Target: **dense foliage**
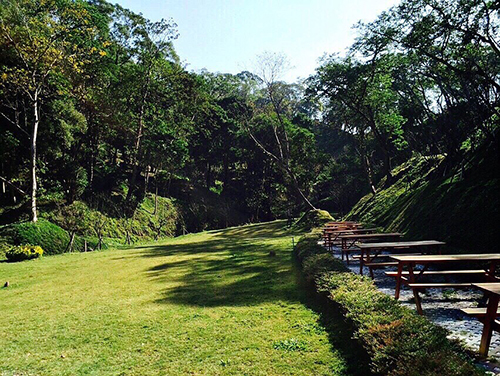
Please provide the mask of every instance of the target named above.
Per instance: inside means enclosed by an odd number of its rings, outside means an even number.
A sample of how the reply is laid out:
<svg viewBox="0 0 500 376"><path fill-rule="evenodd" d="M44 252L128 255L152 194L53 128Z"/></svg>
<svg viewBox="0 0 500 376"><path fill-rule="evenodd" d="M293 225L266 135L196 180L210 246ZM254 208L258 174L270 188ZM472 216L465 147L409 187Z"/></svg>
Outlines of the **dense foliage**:
<svg viewBox="0 0 500 376"><path fill-rule="evenodd" d="M498 156L500 50L498 46L499 6L493 1L404 0L371 23L358 25L359 36L346 55L325 56L315 74L300 83L286 83L281 79L288 66L285 56L271 53L260 54L255 71L230 74L186 71L172 46L178 35L174 20L153 21L102 0L0 0L0 159L0 176L5 188L0 198L3 205L20 204L18 212L36 222L39 206L48 208L80 201L115 218L131 218L147 193L181 199L193 216L185 222L190 230L296 215L308 208L320 207L344 215L364 194L377 192L380 178L387 187L396 180L390 171L413 156L439 156L443 159L441 174L450 177L465 166L474 166L477 149L491 149ZM70 234L87 231L69 224L63 224ZM10 212L0 219L4 222L20 217ZM193 219L198 215L207 217L199 225ZM211 215L206 206L217 207L217 214ZM199 197L217 196L199 204Z"/></svg>
<svg viewBox="0 0 500 376"><path fill-rule="evenodd" d="M29 222L10 225L1 229L2 236L6 237L9 244L18 245L36 245L41 246L46 255L51 255L64 253L70 241L70 237L66 231L60 227L44 219L40 219L37 223L33 223Z"/></svg>
<svg viewBox="0 0 500 376"><path fill-rule="evenodd" d="M316 230L302 238L295 247L295 254L301 263L305 277L313 283L317 291L339 306L342 311L355 328L355 333L370 356L370 366L373 373L383 375L482 375L483 371L475 367L458 345L449 341L446 336L446 330L432 323L426 318L418 315L378 289L371 279L350 272L344 264L329 253L318 242L321 233Z"/></svg>
<svg viewBox="0 0 500 376"><path fill-rule="evenodd" d="M12 262L27 260L41 257L43 254L43 249L39 246L24 245L20 246L15 246L10 249L6 252L6 259Z"/></svg>

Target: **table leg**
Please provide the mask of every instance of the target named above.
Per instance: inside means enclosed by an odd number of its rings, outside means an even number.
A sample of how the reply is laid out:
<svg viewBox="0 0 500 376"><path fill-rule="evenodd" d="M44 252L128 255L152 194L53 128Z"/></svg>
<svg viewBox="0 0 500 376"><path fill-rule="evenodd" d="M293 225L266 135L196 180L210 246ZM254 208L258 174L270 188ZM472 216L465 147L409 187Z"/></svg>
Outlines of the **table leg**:
<svg viewBox="0 0 500 376"><path fill-rule="evenodd" d="M396 279L395 298L397 300L399 299L401 287L402 279L403 263L400 261L398 264L398 269Z"/></svg>
<svg viewBox="0 0 500 376"><path fill-rule="evenodd" d="M479 353L483 357L487 357L492 335L492 324L496 318L496 314L498 307L499 300L499 296L495 294L491 294L488 304L487 311L484 321L483 333L482 334Z"/></svg>
<svg viewBox="0 0 500 376"><path fill-rule="evenodd" d="M421 304L421 300L417 289L413 288L412 287L412 291L414 296L417 311L419 315L423 315L423 310ZM415 282L415 277L413 272L413 268L414 266L411 262L408 266L409 276L409 280L410 284Z"/></svg>
<svg viewBox="0 0 500 376"><path fill-rule="evenodd" d="M360 261L360 275L363 275L363 271L364 261L365 253L363 249L361 250Z"/></svg>
<svg viewBox="0 0 500 376"><path fill-rule="evenodd" d="M491 280L495 280L496 265L496 261L492 261L490 264L490 268L488 270L488 278Z"/></svg>

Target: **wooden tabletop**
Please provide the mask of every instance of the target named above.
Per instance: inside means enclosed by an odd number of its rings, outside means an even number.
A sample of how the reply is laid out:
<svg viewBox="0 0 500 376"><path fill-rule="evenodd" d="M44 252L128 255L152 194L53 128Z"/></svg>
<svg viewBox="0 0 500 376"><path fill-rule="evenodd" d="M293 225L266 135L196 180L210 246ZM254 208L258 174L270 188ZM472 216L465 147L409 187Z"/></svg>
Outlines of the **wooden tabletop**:
<svg viewBox="0 0 500 376"><path fill-rule="evenodd" d="M398 236L402 236L404 234L398 233L375 233L371 234L353 234L341 235L340 238L345 239L356 239L373 238L394 237Z"/></svg>
<svg viewBox="0 0 500 376"><path fill-rule="evenodd" d="M360 224L361 223L351 222L348 222L344 223L332 223L328 224L328 223L323 226L327 227L331 227L344 226L359 226Z"/></svg>
<svg viewBox="0 0 500 376"><path fill-rule="evenodd" d="M454 254L452 255L391 255L390 257L398 261L405 262L440 262L463 261L500 261L500 254Z"/></svg>
<svg viewBox="0 0 500 376"><path fill-rule="evenodd" d="M349 233L358 233L365 232L374 231L378 230L376 228L362 229L349 229L344 228L340 229L330 228L326 228L325 227L324 232L335 233L340 233L344 232Z"/></svg>
<svg viewBox="0 0 500 376"><path fill-rule="evenodd" d="M500 282L492 282L488 283L476 283L472 284L473 286L478 288L484 291L492 293L498 295L500 295Z"/></svg>
<svg viewBox="0 0 500 376"><path fill-rule="evenodd" d="M407 248L425 246L429 246L444 245L445 243L440 241L430 240L426 240L424 241L412 241L394 242L372 243L367 243L359 244L358 247L362 249L371 249L392 248Z"/></svg>

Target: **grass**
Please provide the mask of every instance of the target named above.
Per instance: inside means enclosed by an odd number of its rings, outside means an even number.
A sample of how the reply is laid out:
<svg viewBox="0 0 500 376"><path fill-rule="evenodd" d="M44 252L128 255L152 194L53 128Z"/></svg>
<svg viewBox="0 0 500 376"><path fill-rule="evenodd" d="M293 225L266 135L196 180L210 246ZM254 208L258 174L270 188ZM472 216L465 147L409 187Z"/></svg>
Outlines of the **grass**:
<svg viewBox="0 0 500 376"><path fill-rule="evenodd" d="M354 354L347 354L341 338L325 330L317 313L312 309L305 289L299 282L291 257L291 237L283 228L283 221L200 233L132 248L90 253L65 254L14 264L0 262L0 282L10 281L10 287L0 289L0 375L342 375L351 373L349 362L356 362ZM276 252L276 257L268 256L271 249Z"/></svg>

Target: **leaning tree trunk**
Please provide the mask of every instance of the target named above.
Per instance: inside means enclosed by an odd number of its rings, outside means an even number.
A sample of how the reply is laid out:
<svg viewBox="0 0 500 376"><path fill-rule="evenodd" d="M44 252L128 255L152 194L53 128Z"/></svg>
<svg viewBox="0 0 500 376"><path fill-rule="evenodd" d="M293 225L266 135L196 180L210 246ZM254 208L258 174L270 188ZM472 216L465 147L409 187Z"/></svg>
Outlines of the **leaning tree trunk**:
<svg viewBox="0 0 500 376"><path fill-rule="evenodd" d="M300 187L299 183L295 175L288 166L285 166L285 170L288 174L292 181L293 188L295 189L299 196L306 204L311 210L315 210L317 209L310 201L304 193Z"/></svg>
<svg viewBox="0 0 500 376"><path fill-rule="evenodd" d="M66 248L66 252L71 252L73 248L74 239L75 237L75 233L73 230L70 235L70 240Z"/></svg>
<svg viewBox="0 0 500 376"><path fill-rule="evenodd" d="M39 91L35 90L34 97L34 102L33 106L34 114L34 122L32 135L31 140L31 222L37 222L37 204L36 200L37 192L36 160L37 160L37 148L36 148L38 128L39 126L38 92Z"/></svg>
<svg viewBox="0 0 500 376"><path fill-rule="evenodd" d="M366 155L362 155L363 164L367 178L371 191L373 195L376 195L377 191L374 182L373 178L373 174L370 160L368 156Z"/></svg>

